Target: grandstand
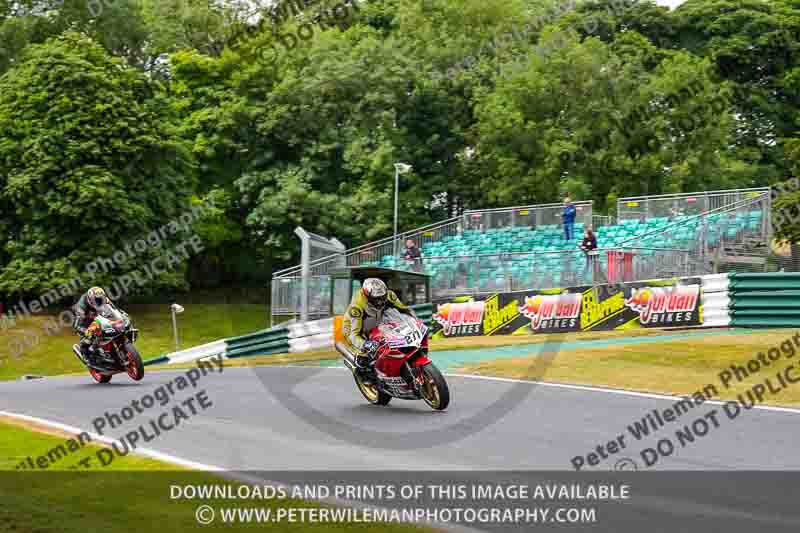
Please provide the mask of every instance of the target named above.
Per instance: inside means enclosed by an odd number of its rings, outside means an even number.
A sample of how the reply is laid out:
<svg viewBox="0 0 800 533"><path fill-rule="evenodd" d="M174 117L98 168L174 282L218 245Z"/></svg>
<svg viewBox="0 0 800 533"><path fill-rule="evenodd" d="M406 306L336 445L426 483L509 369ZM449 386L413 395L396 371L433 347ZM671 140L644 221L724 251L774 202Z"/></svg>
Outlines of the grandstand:
<svg viewBox="0 0 800 533"><path fill-rule="evenodd" d="M706 274L733 269L766 270L771 236L770 211L770 188L691 193L620 199L617 205L617 219L603 215L594 215L591 202L575 202L578 212L574 239L567 241L560 223L561 204L553 204L467 211L463 215L398 235L398 240L412 239L420 245L423 257L418 263L408 262L393 254L393 250L402 248L390 238L346 251L343 255L348 266L376 266L421 271L431 275L434 298L461 295L587 285L609 282L609 259L623 261L622 251L633 257L626 281ZM300 271L296 267L276 273L273 282L273 314L294 314L292 304ZM335 263L333 256L313 262L310 269L315 298L309 305L321 316L326 314L329 289L328 269ZM598 252L595 269L586 269L586 257L578 247L586 225L596 226ZM342 254L335 258L341 264Z"/></svg>

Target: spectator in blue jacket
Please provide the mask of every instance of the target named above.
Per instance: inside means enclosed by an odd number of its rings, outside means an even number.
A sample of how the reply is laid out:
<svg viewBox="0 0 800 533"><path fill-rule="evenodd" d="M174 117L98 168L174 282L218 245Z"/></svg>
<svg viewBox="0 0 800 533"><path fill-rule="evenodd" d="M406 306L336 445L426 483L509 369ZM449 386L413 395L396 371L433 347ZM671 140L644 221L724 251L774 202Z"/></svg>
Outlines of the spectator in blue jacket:
<svg viewBox="0 0 800 533"><path fill-rule="evenodd" d="M576 209L572 202L571 198L567 196L564 201L564 207L562 215L565 235L565 239L569 241L574 238L574 224L576 216Z"/></svg>

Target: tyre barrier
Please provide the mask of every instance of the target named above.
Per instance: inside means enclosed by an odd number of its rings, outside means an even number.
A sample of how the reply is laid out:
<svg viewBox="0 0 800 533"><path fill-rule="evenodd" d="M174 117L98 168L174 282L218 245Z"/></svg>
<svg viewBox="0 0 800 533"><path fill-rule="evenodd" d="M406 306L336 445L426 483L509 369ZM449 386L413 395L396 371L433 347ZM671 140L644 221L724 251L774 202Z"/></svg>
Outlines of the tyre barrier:
<svg viewBox="0 0 800 533"><path fill-rule="evenodd" d="M293 353L309 351L320 349L332 348L334 344L333 337L334 318L329 318L310 322L299 323L289 326L289 352Z"/></svg>
<svg viewBox="0 0 800 533"><path fill-rule="evenodd" d="M184 350L160 356L145 362L146 366L152 365L190 362L222 354L225 358L231 358L292 353L334 348L334 329L335 317L320 320L301 323L282 324L271 328L240 336L221 340ZM431 327L433 320L433 305L429 303L412 306L418 318Z"/></svg>
<svg viewBox="0 0 800 533"><path fill-rule="evenodd" d="M731 322L730 309L729 279L727 274L717 274L702 276L703 305L702 310L702 327L721 327L730 326Z"/></svg>

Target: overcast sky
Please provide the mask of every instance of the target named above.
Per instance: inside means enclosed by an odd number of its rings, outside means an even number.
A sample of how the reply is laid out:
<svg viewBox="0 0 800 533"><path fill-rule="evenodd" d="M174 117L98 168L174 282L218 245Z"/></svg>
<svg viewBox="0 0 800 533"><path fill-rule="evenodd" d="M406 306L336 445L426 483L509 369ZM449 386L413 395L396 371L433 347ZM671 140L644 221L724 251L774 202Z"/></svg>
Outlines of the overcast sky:
<svg viewBox="0 0 800 533"><path fill-rule="evenodd" d="M672 8L674 8L681 4L685 0L656 0L656 2L660 5L668 6Z"/></svg>

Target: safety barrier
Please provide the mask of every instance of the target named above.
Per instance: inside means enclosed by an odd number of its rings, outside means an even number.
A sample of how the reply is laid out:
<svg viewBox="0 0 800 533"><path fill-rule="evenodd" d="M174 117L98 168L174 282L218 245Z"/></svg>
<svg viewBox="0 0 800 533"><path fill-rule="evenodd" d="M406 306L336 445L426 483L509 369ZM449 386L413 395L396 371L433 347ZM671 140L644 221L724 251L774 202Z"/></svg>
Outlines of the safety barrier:
<svg viewBox="0 0 800 533"><path fill-rule="evenodd" d="M800 273L772 273L768 274L727 274L707 275L702 277L702 318L700 327L725 327L729 326L746 327L800 327ZM146 365L192 361L221 354L229 358L302 352L334 348L334 317L310 322L287 324L245 335L213 342L146 361ZM430 303L412 306L418 318L433 328L434 306ZM647 285L646 281L637 285Z"/></svg>
<svg viewBox="0 0 800 533"><path fill-rule="evenodd" d="M315 321L295 324L289 326L289 343L290 347L289 351L293 353L330 348L334 348L334 318L330 318ZM418 318L431 327L433 320L433 305L429 303L427 304L420 304L412 307Z"/></svg>
<svg viewBox="0 0 800 533"><path fill-rule="evenodd" d="M290 348L289 339L289 328L292 326L280 325L272 328L241 336L228 339L225 340L226 346L226 356L230 358L261 355L267 355L283 353L288 353Z"/></svg>
<svg viewBox="0 0 800 533"><path fill-rule="evenodd" d="M315 321L294 324L289 327L289 351L293 353L296 352L302 352L320 349L332 348L334 344L334 336L333 332L334 318L329 318Z"/></svg>
<svg viewBox="0 0 800 533"><path fill-rule="evenodd" d="M729 291L731 299L731 309L732 325L739 327L800 327L800 273L792 272L790 273L765 273L729 274L730 282Z"/></svg>
<svg viewBox="0 0 800 533"><path fill-rule="evenodd" d="M334 317L310 322L285 324L242 336L221 340L173 353L160 356L144 362L146 366L160 364L184 363L218 355L231 358L303 352L330 348L334 347ZM432 326L433 304L422 304L413 307L419 319Z"/></svg>
<svg viewBox="0 0 800 533"><path fill-rule="evenodd" d="M224 356L226 351L226 340L222 339L214 342L167 354L143 362L145 366L164 364L184 363L215 356L222 355Z"/></svg>
<svg viewBox="0 0 800 533"><path fill-rule="evenodd" d="M702 277L703 298L702 327L722 327L731 325L729 286L730 282L727 274L716 274Z"/></svg>

